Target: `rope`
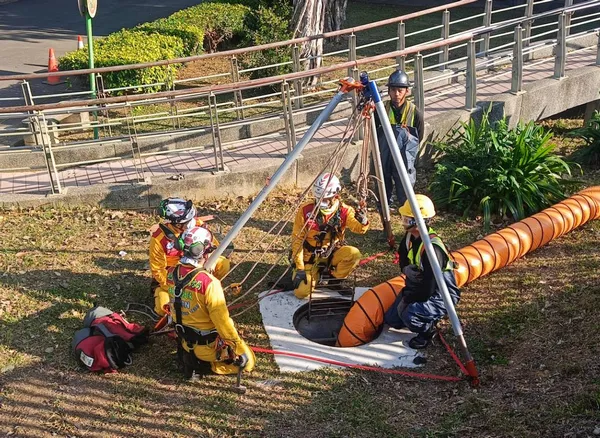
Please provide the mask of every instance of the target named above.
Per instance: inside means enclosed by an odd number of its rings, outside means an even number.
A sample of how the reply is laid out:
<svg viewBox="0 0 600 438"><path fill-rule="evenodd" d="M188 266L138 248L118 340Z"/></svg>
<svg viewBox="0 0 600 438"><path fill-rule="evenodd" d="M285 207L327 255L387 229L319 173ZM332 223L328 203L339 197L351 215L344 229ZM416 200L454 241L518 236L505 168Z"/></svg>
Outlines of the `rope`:
<svg viewBox="0 0 600 438"><path fill-rule="evenodd" d="M263 256L257 261L253 265L243 279L237 284L241 286L247 280L266 254L268 249L274 244L289 221L292 214L297 210L304 200L318 176L322 173L331 165L332 167L331 173L334 174L340 166L348 146L352 139L359 123L361 120L361 115L356 109L350 118L343 134L342 139L325 165L321 172L312 182L302 194L296 204L290 208L282 218L282 219L272 226L268 233L264 235L245 256L226 276L228 275L245 261L271 233L282 221L283 223L269 245L263 252ZM232 301L232 305L240 301L256 288L279 263L285 256L285 253L271 267L263 277L256 282L250 289L243 294ZM318 199L310 216L316 215L318 203L322 200ZM289 266L275 283L276 285L289 270ZM307 224L305 223L301 232L305 230ZM224 290L228 290L232 286L227 286Z"/></svg>
<svg viewBox="0 0 600 438"><path fill-rule="evenodd" d="M378 253L360 260L359 265L360 266L362 266L384 255L388 253L384 252L381 252L379 253Z"/></svg>
<svg viewBox="0 0 600 438"><path fill-rule="evenodd" d="M454 351L446 341L442 335L441 331L438 330L437 333L441 342L446 348L446 349L450 355L457 364L461 370L465 375L470 376L469 372L465 366L460 360L456 353Z"/></svg>
<svg viewBox="0 0 600 438"><path fill-rule="evenodd" d="M268 349L260 347L251 346L250 348L255 352L268 354L290 356L333 365L354 369L377 372L387 374L401 375L407 377L438 380L453 382L458 382L463 380L463 378L448 376L444 376L432 374L411 372L363 365L353 364L332 360L320 358L303 354Z"/></svg>

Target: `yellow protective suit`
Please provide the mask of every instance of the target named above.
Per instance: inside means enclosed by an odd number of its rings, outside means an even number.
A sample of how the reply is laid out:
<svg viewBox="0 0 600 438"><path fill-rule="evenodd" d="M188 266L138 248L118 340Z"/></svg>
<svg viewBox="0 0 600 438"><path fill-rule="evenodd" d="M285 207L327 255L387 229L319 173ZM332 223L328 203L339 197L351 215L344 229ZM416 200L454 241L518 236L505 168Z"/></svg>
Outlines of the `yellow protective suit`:
<svg viewBox="0 0 600 438"><path fill-rule="evenodd" d="M343 244L346 228L357 234L363 234L367 232L370 224L363 225L355 217L355 209L335 199L333 206L326 212L319 211L314 218L310 218L314 207L314 201L310 200L299 207L295 218L292 235L292 260L295 266L294 277L297 270L306 270L307 282L302 284L294 291L297 298L304 298L308 296L319 280L319 273L321 265L325 265L333 277L342 279L349 276L357 266L361 258L361 253L357 248ZM332 257L328 260L321 258L316 253L320 250L327 250L332 245L340 246L333 251ZM323 236L322 242L316 237Z"/></svg>
<svg viewBox="0 0 600 438"><path fill-rule="evenodd" d="M210 273L202 270L197 273L182 289L182 323L185 327L189 327L201 331L208 331L216 329L221 340L231 348L236 356L246 353L248 361L244 371L251 372L255 365L255 354L240 337L229 314L227 307L223 290L220 281ZM217 357L216 341L206 345L189 345L183 340L182 345L187 352L192 351L199 360L211 363L211 370L217 374L234 374L238 372L238 367L233 364L227 364L222 361L228 358L224 351L220 361ZM173 277L174 268L170 268L167 280L171 309L173 309L175 287ZM179 277L182 278L196 267L186 264L180 264ZM178 323L174 309L171 314L175 322Z"/></svg>
<svg viewBox="0 0 600 438"><path fill-rule="evenodd" d="M161 316L165 316L164 306L169 303L169 297L167 287L167 268L176 266L183 253L176 248L174 242L167 237L160 227L158 227L151 235L149 251L150 268L154 279L159 285L154 289L155 307L155 312ZM220 256L215 266L214 274L218 279L222 279L230 270L230 261L226 257ZM165 224L168 229L172 231L175 236L179 237L181 233L173 224ZM196 226L202 226L204 222L196 217ZM218 241L214 238L213 244L218 246Z"/></svg>

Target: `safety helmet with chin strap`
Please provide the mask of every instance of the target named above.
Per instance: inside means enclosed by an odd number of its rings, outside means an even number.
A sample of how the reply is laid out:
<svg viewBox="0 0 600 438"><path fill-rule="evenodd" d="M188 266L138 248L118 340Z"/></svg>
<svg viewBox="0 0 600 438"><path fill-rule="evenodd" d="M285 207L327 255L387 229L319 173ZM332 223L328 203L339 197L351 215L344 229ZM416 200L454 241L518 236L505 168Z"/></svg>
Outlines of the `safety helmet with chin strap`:
<svg viewBox="0 0 600 438"><path fill-rule="evenodd" d="M195 226L183 232L181 237L183 249L182 247L184 257L188 257L197 260L201 258L205 255L213 251L214 249L212 242L213 238L212 233L204 227Z"/></svg>
<svg viewBox="0 0 600 438"><path fill-rule="evenodd" d="M191 221L196 215L196 210L191 200L185 200L181 198L168 198L161 201L159 208L159 215L168 222L175 224L185 223Z"/></svg>
<svg viewBox="0 0 600 438"><path fill-rule="evenodd" d="M422 217L425 221L427 223L429 219L433 218L436 214L435 208L433 203L431 199L424 195L420 194L416 194L415 197ZM406 225L411 226L416 225L415 216L413 211L408 200L406 200L404 204L399 208L399 213L402 217L407 218Z"/></svg>
<svg viewBox="0 0 600 438"><path fill-rule="evenodd" d="M341 189L340 181L336 176L330 173L324 173L318 177L313 186L313 194L316 199L327 199L332 197L339 193Z"/></svg>

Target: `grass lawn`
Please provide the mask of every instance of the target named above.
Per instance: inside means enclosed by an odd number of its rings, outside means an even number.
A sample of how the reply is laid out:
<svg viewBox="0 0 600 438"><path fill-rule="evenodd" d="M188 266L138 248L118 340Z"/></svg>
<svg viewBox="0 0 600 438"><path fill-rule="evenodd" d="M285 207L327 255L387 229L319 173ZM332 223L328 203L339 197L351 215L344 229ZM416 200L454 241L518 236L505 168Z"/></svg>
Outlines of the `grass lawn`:
<svg viewBox="0 0 600 438"><path fill-rule="evenodd" d="M70 355L71 336L81 326L84 313L96 302L118 311L129 302L150 302L147 260L148 230L158 219L152 212L103 210L95 207L0 211L0 431L3 436L24 437L374 437L592 437L600 425L600 322L600 221L591 222L493 274L464 287L458 310L470 348L481 371L482 385L475 390L466 383L444 383L349 370L323 370L297 374L279 373L271 356L259 354L256 370L243 380L249 390L243 397L230 391L235 378L211 376L195 384L184 381L176 369L173 340L158 336L134 355L134 364L118 374L96 375L81 371ZM300 192L278 192L263 205L236 241L232 262L239 262L265 233L288 211ZM440 213L433 225L453 249L459 248L481 237L481 222ZM226 232L252 200L242 198L199 201L199 214L216 214L213 230ZM241 279L254 261L260 263L245 285L246 290L287 250L288 240L282 239L261 259L253 252L224 284ZM357 271L360 286L375 285L399 273L389 253ZM270 346L256 306L234 320L250 345ZM420 371L458 376L458 369L438 341L426 351L428 362ZM372 229L364 236L348 236L368 256L384 250L380 219L371 211ZM600 184L600 171L586 168L581 180L588 186ZM568 153L578 145L559 138L560 150ZM574 126L570 121L550 124L558 133ZM420 172L418 189L423 192L429 174ZM452 345L457 343L446 323L442 327ZM393 228L400 233L399 216L393 215ZM133 321L148 322L144 317L132 316ZM289 235L291 224L282 235Z"/></svg>

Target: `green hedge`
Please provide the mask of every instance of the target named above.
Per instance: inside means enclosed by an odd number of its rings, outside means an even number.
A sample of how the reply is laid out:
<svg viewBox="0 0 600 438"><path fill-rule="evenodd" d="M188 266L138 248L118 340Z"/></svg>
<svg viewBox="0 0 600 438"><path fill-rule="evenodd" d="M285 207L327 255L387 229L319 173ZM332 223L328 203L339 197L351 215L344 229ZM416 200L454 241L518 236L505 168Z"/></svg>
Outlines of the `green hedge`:
<svg viewBox="0 0 600 438"><path fill-rule="evenodd" d="M142 31L149 34L156 34L167 35L179 38L183 42L185 50L185 57L202 53L203 44L205 35L204 30L201 25L197 25L179 18L173 15L169 17L156 20L152 22L142 24L133 29Z"/></svg>
<svg viewBox="0 0 600 438"><path fill-rule="evenodd" d="M105 38L97 40L95 44L95 65L99 67L140 63L193 55L201 53L204 46L208 51L213 52L224 42L240 42L254 45L287 39L291 36L288 24L287 13L281 13L282 6L272 9L259 6L257 11L244 4L235 3L235 0L216 0L212 2L206 2L177 12L168 17L142 24L131 30L124 29ZM153 67L142 71L126 71L103 75L105 88L113 88L168 81L174 77L177 66ZM253 54L241 65L251 67L285 61L291 59L289 49L279 49ZM87 51L75 51L67 54L59 60L60 70L66 70L87 68ZM274 69L256 71L252 77L263 76L289 71L286 67ZM161 87L147 87L144 91L157 91ZM252 0L258 5L262 5L268 0ZM244 3L248 0L239 0Z"/></svg>
<svg viewBox="0 0 600 438"><path fill-rule="evenodd" d="M184 56L185 50L181 39L173 36L154 34L150 36L144 32L124 29L94 42L94 49L95 67L104 67L143 63L176 58ZM118 71L102 75L105 88L113 88L162 82L168 82L174 78L177 66L169 65L133 70ZM86 49L71 52L59 59L59 70L74 70L88 68L88 51ZM160 86L144 88L144 91L152 92L161 90Z"/></svg>

